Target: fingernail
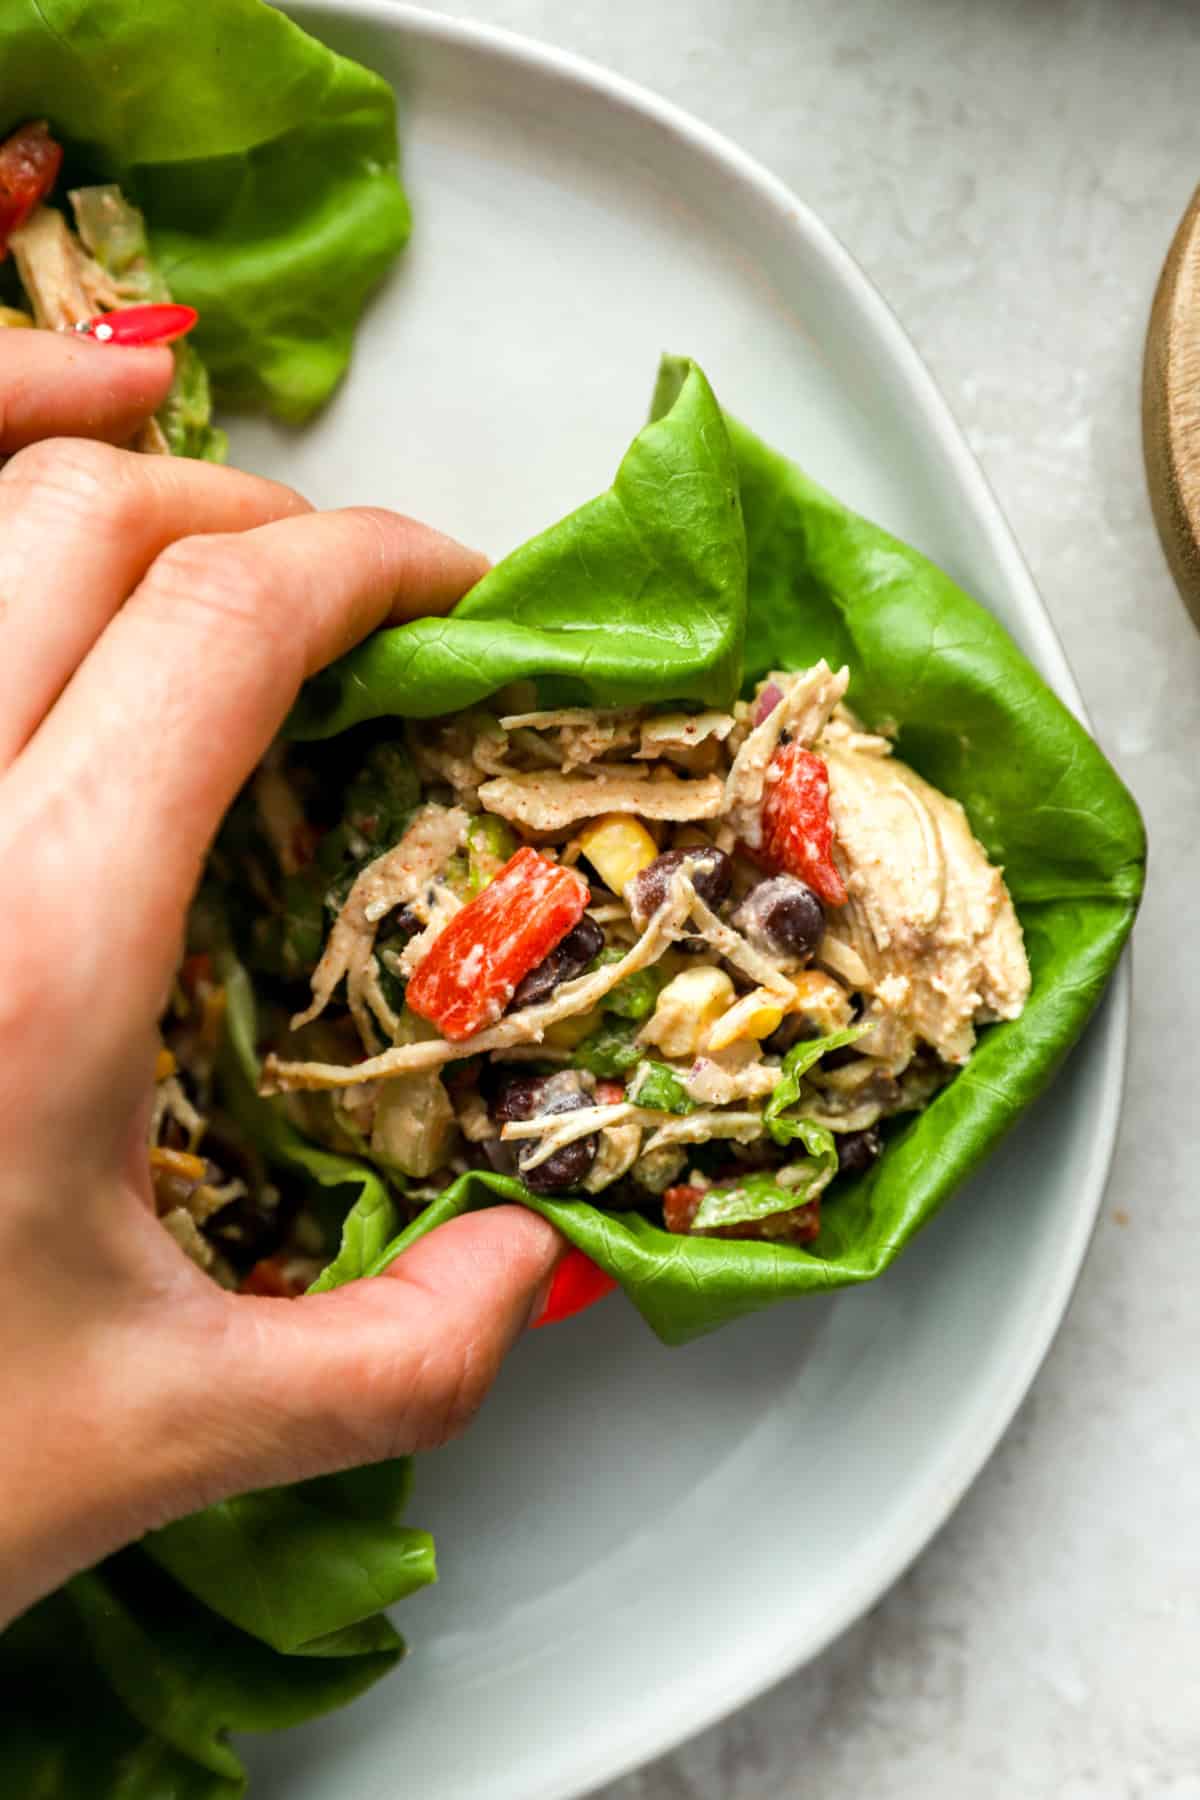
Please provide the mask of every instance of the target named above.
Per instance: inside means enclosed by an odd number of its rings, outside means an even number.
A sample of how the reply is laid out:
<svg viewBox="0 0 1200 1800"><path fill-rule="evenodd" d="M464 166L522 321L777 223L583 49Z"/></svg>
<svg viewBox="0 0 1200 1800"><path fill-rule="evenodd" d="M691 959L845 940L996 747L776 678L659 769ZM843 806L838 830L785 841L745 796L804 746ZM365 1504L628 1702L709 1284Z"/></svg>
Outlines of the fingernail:
<svg viewBox="0 0 1200 1800"><path fill-rule="evenodd" d="M544 1296L538 1295L542 1305L531 1308L529 1329L534 1329L566 1319L590 1307L618 1287L616 1279L598 1266L578 1248L571 1248L559 1263L545 1289Z"/></svg>
<svg viewBox="0 0 1200 1800"><path fill-rule="evenodd" d="M97 315L75 328L78 334L99 343L133 347L146 347L164 345L177 341L192 330L198 321L197 309L179 304L134 305Z"/></svg>

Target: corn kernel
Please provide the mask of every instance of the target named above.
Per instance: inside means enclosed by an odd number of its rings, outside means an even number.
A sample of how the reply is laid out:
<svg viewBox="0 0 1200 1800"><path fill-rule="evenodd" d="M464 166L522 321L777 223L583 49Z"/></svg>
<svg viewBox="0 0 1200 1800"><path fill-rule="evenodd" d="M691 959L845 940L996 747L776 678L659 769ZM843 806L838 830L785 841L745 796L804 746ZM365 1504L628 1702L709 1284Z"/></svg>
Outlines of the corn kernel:
<svg viewBox="0 0 1200 1800"><path fill-rule="evenodd" d="M803 1012L824 1035L846 1027L853 1021L848 997L844 989L828 975L816 970L804 970L792 978L797 996L793 1010Z"/></svg>
<svg viewBox="0 0 1200 1800"><path fill-rule="evenodd" d="M166 1046L160 1045L157 1053L155 1071L155 1080L160 1081L166 1079L175 1074L177 1067L175 1056Z"/></svg>
<svg viewBox="0 0 1200 1800"><path fill-rule="evenodd" d="M613 813L604 816L586 827L579 835L581 850L606 885L616 894L621 894L628 882L658 857L658 845L638 819L628 814Z"/></svg>
<svg viewBox="0 0 1200 1800"><path fill-rule="evenodd" d="M705 1045L713 1027L730 1006L735 996L733 983L724 971L709 966L687 969L673 978L660 993L654 1013L640 1035L640 1042L656 1045L670 1058L694 1057Z"/></svg>
<svg viewBox="0 0 1200 1800"><path fill-rule="evenodd" d="M782 1005L764 989L757 989L741 998L718 1019L709 1033L705 1048L712 1053L721 1050L738 1040L748 1039L760 1040L770 1035L780 1024L784 1015Z"/></svg>
<svg viewBox="0 0 1200 1800"><path fill-rule="evenodd" d="M0 328L33 328L35 320L28 314L20 309L0 304Z"/></svg>

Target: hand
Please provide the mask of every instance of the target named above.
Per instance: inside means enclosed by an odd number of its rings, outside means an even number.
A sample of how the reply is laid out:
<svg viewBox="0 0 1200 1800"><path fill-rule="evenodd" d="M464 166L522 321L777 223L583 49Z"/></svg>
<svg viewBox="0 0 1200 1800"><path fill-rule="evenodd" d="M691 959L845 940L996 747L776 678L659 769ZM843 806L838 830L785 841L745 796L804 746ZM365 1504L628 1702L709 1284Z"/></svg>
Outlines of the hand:
<svg viewBox="0 0 1200 1800"><path fill-rule="evenodd" d="M0 613L0 1362L5 1400L0 1453L0 1621L142 1531L224 1496L441 1443L469 1419L549 1280L561 1241L536 1215L508 1206L461 1218L418 1244L384 1276L296 1302L230 1295L186 1259L153 1215L145 1139L159 1016L181 947L185 912L211 837L237 790L278 729L302 681L377 626L447 609L483 571L479 557L425 527L381 509L318 513L290 489L237 471L115 449L161 401L171 375L168 352L115 349L23 330L0 336Z"/></svg>

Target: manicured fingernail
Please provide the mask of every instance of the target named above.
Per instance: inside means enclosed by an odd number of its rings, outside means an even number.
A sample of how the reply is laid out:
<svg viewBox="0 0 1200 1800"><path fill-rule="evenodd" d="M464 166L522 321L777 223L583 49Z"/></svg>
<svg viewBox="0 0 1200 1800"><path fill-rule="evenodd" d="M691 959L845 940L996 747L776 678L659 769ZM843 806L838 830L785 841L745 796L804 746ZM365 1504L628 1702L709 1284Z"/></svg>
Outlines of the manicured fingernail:
<svg viewBox="0 0 1200 1800"><path fill-rule="evenodd" d="M76 327L76 331L98 343L135 347L165 345L178 340L190 332L198 321L197 309L179 304L133 306L97 315Z"/></svg>
<svg viewBox="0 0 1200 1800"><path fill-rule="evenodd" d="M618 1287L618 1282L577 1248L571 1248L559 1264L551 1278L541 1306L531 1309L531 1329L558 1322L586 1309Z"/></svg>

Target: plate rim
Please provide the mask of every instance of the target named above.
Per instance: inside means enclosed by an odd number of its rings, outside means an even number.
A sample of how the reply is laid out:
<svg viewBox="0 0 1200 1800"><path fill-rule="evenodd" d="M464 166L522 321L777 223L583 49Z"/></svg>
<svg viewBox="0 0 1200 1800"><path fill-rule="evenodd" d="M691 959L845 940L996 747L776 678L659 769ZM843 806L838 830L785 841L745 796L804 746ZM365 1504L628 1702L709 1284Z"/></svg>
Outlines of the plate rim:
<svg viewBox="0 0 1200 1800"><path fill-rule="evenodd" d="M799 238L809 254L826 265L911 400L914 426L953 465L979 529L1032 643L1032 659L1056 693L1090 731L1091 722L1055 626L998 500L945 397L895 312L837 235L798 194L747 151L682 107L601 63L518 32L397 0L280 0L281 9L320 36L320 16L340 13L440 48L480 50L539 77L566 82L653 126L755 193L775 212L780 231ZM1103 1202L1121 1121L1129 1038L1132 954L1126 948L1081 1041L1091 1043L1102 1094L1101 1116L1086 1174L1074 1201L1067 1243L1038 1306L1036 1322L985 1406L982 1398L947 1450L953 1465L885 1549L865 1557L857 1575L818 1626L799 1627L782 1652L754 1658L754 1638L725 1651L721 1677L670 1715L647 1707L645 1723L624 1735L609 1757L590 1760L586 1781L556 1779L528 1791L525 1800L579 1800L724 1720L818 1656L886 1594L944 1527L997 1448L1045 1361L1068 1312Z"/></svg>

